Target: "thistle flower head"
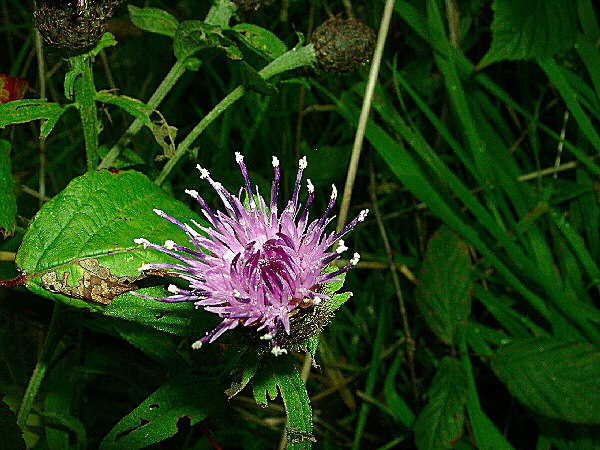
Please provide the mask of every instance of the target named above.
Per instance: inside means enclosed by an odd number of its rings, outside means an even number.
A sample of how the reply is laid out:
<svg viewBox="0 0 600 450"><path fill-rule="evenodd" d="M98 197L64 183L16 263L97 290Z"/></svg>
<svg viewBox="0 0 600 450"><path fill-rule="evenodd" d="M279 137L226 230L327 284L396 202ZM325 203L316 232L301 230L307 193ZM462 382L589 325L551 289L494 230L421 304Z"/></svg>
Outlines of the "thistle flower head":
<svg viewBox="0 0 600 450"><path fill-rule="evenodd" d="M122 0L34 0L34 15L37 27L45 41L58 47L74 51L84 50L94 46L100 39L104 33L106 23L113 15Z"/></svg>
<svg viewBox="0 0 600 450"><path fill-rule="evenodd" d="M136 243L158 250L178 260L177 264L167 263L144 264L143 270L160 269L170 271L190 284L186 289L171 285L168 290L173 295L155 300L167 302L190 302L220 316L223 322L192 346L198 348L205 343L214 341L225 332L240 326L253 327L263 341L270 342L273 354L278 355L288 352L277 343L294 332L294 320L300 311L310 308L320 308L331 299L324 288L327 283L339 280L339 276L358 262L357 252L346 266L333 271L324 269L341 255L347 248L341 238L366 217L366 209L340 232L326 233L326 227L334 218L330 216L337 196L335 186L324 216L309 220L309 210L315 195L313 184L307 179L308 198L304 207L299 201L306 158L300 160L293 195L283 210L278 209L280 174L279 160L273 156L274 180L272 184L270 201L268 205L256 187L252 188L247 169L241 154L235 154L245 181L246 202L242 198L242 188L236 197L213 179L207 170L199 166L200 178L207 181L217 193L224 206L224 211L213 211L196 190L185 191L198 202L210 226L204 226L194 221L190 224L183 223L159 210L154 211L187 233L193 248L188 248L168 239L163 246L138 238Z"/></svg>

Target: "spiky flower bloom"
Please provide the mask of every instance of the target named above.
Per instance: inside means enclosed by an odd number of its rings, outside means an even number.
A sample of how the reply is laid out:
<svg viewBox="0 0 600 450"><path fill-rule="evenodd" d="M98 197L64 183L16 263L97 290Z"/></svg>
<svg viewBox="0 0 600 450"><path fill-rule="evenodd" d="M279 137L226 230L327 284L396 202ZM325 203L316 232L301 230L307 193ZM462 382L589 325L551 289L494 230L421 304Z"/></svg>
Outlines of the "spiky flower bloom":
<svg viewBox="0 0 600 450"><path fill-rule="evenodd" d="M196 190L186 190L188 194L199 202L204 215L211 226L206 227L194 221L192 225L183 223L159 210L154 211L186 232L194 248L188 248L169 240L162 246L137 238L136 243L155 249L180 261L176 264L166 263L144 264L140 270L160 269L170 271L190 284L186 290L171 284L168 289L173 296L155 299L166 302L190 302L220 316L223 322L192 346L197 349L204 343L213 342L225 332L241 325L255 328L261 339L271 342L271 351L276 355L288 352L277 341L293 332L293 319L302 309L314 308L331 300L323 288L326 284L339 280L339 276L358 262L359 256L356 252L349 264L336 270L323 270L347 249L341 238L366 217L368 210L364 210L340 232L326 233L326 227L333 219L330 215L338 196L335 185L324 216L309 222L309 210L314 198L314 186L307 178L308 199L303 209L299 202L303 172L307 165L306 156L300 160L292 198L280 213L278 206L280 174L279 160L273 156L274 178L271 189L271 199L268 206L257 188L253 190L242 155L236 152L236 157L245 181L246 201L242 200L242 188L237 198L210 177L209 171L199 166L200 178L208 181L222 200L226 212L214 212ZM330 249L337 242L335 250Z"/></svg>

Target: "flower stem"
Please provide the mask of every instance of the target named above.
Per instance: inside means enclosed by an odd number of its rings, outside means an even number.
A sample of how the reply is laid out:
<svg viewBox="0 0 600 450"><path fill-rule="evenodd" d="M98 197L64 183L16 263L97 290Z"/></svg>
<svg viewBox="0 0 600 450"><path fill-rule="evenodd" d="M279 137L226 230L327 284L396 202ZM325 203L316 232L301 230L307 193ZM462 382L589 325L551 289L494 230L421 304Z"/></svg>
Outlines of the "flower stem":
<svg viewBox="0 0 600 450"><path fill-rule="evenodd" d="M147 103L148 108L156 109L186 70L185 63L180 60L177 60ZM130 126L125 133L106 155L99 165L97 169L105 169L109 168L113 165L120 153L130 142L132 138L139 132L144 124L137 118Z"/></svg>
<svg viewBox="0 0 600 450"><path fill-rule="evenodd" d="M58 319L63 308L57 303L54 308L51 320L41 352L38 361L31 377L22 401L17 417L17 425L22 429L24 429L35 399L40 388L48 368L51 362L51 358L58 341L56 331Z"/></svg>
<svg viewBox="0 0 600 450"><path fill-rule="evenodd" d="M87 166L87 170L91 171L96 169L98 162L98 157L100 124L97 113L97 109L95 100L96 92L93 75L92 66L92 57L88 54L84 54L71 58L71 63L74 67L78 67L80 72L74 82L74 88L75 100L80 114L84 136L86 150Z"/></svg>
<svg viewBox="0 0 600 450"><path fill-rule="evenodd" d="M178 162L190 148L193 143L207 127L211 123L222 114L225 110L242 97L246 90L243 86L239 86L229 94L206 115L202 119L178 146L174 154L168 161L155 181L158 185L162 184ZM303 47L292 49L273 61L259 72L259 75L266 80L278 74L304 66L311 65L315 62L315 55L313 47L311 44Z"/></svg>

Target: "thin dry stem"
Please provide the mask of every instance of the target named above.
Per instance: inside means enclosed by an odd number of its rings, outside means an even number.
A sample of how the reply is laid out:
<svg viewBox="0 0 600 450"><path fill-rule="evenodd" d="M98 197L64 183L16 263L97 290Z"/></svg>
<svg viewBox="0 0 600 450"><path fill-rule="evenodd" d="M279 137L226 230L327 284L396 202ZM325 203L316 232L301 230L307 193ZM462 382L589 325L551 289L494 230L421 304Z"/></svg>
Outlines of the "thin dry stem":
<svg viewBox="0 0 600 450"><path fill-rule="evenodd" d="M368 119L372 103L373 97L388 31L394 4L394 0L387 0L385 6L378 35L377 41L366 88L360 117L355 138L341 205L337 228L338 232L345 226L348 216L352 193L357 171Z"/></svg>
<svg viewBox="0 0 600 450"><path fill-rule="evenodd" d="M346 11L348 18L352 19L356 19L356 18L351 1L352 0L343 0L344 7Z"/></svg>
<svg viewBox="0 0 600 450"><path fill-rule="evenodd" d="M388 262L392 279L395 289L403 325L406 342L406 349L407 363L413 388L414 403L417 410L419 409L419 399L418 380L416 374L414 358L415 347L415 343L412 336L408 320L408 316L400 284L395 262L394 262L392 249L379 208L376 192L375 172L372 161L369 168L370 178L370 192L373 211L376 218L386 253L388 257Z"/></svg>

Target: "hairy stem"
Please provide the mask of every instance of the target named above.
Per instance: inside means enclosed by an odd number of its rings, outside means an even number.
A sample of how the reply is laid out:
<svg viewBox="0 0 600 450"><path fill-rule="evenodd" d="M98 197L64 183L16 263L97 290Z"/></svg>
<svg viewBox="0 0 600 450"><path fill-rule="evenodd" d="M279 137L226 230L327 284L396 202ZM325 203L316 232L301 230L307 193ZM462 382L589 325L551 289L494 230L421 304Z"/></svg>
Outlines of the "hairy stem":
<svg viewBox="0 0 600 450"><path fill-rule="evenodd" d="M80 68L81 72L74 82L74 88L75 100L80 114L84 136L86 150L87 170L91 171L95 170L98 164L98 156L99 142L98 138L100 127L95 99L96 92L93 75L91 58L89 54L72 57L71 63Z"/></svg>

